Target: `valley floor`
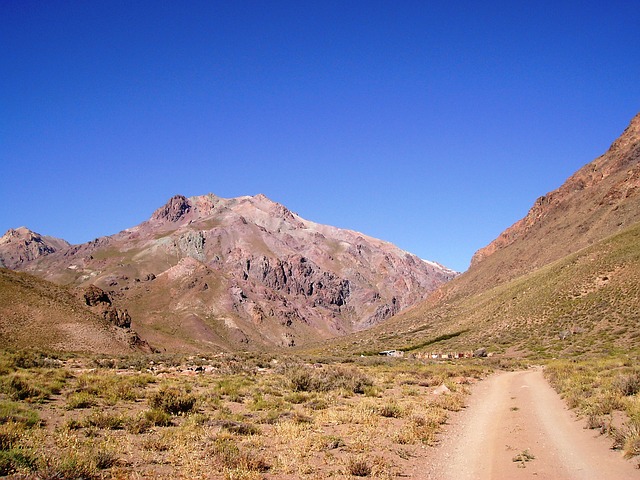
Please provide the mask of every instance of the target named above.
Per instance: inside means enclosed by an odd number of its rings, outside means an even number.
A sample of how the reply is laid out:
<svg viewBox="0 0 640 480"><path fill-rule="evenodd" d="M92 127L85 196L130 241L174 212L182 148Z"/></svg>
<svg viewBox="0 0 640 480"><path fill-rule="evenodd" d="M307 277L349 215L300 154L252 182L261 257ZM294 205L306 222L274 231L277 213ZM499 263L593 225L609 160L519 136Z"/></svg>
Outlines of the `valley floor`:
<svg viewBox="0 0 640 480"><path fill-rule="evenodd" d="M586 479L623 479L640 478L640 471L636 467L637 461L625 461L621 452L610 450L611 440L592 430L584 429L584 421L579 421L544 379L541 368L498 373L474 386L468 408L453 417L441 437L442 441L435 450L424 470L424 477L417 474L414 478L463 480L508 479L559 479L563 480Z"/></svg>

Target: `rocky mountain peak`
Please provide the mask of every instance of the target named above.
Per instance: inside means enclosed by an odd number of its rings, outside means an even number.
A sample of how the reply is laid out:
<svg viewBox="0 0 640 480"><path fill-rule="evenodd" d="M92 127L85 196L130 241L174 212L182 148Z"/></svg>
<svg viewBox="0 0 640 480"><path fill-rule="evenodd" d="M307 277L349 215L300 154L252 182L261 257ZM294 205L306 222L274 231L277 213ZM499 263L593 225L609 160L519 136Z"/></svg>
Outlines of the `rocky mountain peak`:
<svg viewBox="0 0 640 480"><path fill-rule="evenodd" d="M21 227L14 229L9 229L0 239L0 263L11 269L18 267L22 264L53 253L59 250L68 248L70 244L64 240L52 237L43 236L33 231L26 227Z"/></svg>
<svg viewBox="0 0 640 480"><path fill-rule="evenodd" d="M174 195L168 202L153 213L152 218L153 220L173 222L177 222L186 214L191 210L191 204L185 196L181 195Z"/></svg>
<svg viewBox="0 0 640 480"><path fill-rule="evenodd" d="M36 262L24 263L24 259L35 257L24 254L8 266L31 272L57 282L82 287L93 286L85 292L84 301L114 325L127 324L133 317L136 330L149 342L177 348L198 344L203 348L235 347L240 344L290 346L367 328L414 304L455 275L449 270L431 262L422 261L390 244L359 233L308 221L264 195L223 198L209 194L189 197L175 195L153 213L148 221L114 235L76 246ZM122 312L111 310L103 292L122 306Z"/></svg>

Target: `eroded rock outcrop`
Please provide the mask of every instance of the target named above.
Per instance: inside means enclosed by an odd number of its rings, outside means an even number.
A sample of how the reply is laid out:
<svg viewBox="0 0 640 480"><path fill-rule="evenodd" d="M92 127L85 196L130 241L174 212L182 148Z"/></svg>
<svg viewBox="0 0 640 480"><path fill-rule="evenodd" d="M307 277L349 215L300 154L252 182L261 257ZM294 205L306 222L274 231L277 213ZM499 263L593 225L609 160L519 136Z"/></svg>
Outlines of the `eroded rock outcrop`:
<svg viewBox="0 0 640 480"><path fill-rule="evenodd" d="M114 306L111 298L107 292L94 285L89 285L81 292L87 306L92 308L92 310L99 314L113 325L122 328L131 328L131 318L126 309L121 309Z"/></svg>
<svg viewBox="0 0 640 480"><path fill-rule="evenodd" d="M341 279L330 272L323 271L314 263L302 256L297 255L287 259L271 259L265 256L254 259L246 259L246 269L242 272L245 280L252 279L272 289L284 292L290 295L298 295L311 299L314 305L330 305L341 306L346 303L350 293L350 280Z"/></svg>
<svg viewBox="0 0 640 480"><path fill-rule="evenodd" d="M188 199L182 195L175 195L165 205L154 212L152 216L152 220L165 220L171 222L176 222L181 219L184 215L190 211L191 205Z"/></svg>

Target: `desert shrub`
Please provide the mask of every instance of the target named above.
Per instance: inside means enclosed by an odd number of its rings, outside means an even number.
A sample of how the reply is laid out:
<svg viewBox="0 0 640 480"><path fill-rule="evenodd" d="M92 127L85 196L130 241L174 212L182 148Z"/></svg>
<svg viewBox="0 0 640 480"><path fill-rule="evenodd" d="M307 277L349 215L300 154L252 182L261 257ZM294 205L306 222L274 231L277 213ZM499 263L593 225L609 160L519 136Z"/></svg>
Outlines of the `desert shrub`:
<svg viewBox="0 0 640 480"><path fill-rule="evenodd" d="M12 374L5 382L5 392L14 400L22 400L39 401L47 399L49 395L48 392L35 383L35 379L19 374Z"/></svg>
<svg viewBox="0 0 640 480"><path fill-rule="evenodd" d="M4 476L12 474L24 469L30 471L34 470L36 466L36 458L30 451L18 448L14 448L7 450L0 450L0 475Z"/></svg>
<svg viewBox="0 0 640 480"><path fill-rule="evenodd" d="M191 412L194 408L197 400L195 396L187 393L176 387L165 386L151 395L148 400L149 406L153 409L158 409L173 415L183 414Z"/></svg>
<svg viewBox="0 0 640 480"><path fill-rule="evenodd" d="M331 450L339 448L345 446L345 442L341 437L333 435L328 435L320 438L318 442L319 444L318 446L320 450Z"/></svg>
<svg viewBox="0 0 640 480"><path fill-rule="evenodd" d="M98 472L97 467L90 454L82 453L76 453L64 454L59 457L54 457L45 459L42 466L38 470L39 478L43 478L61 480L76 480L81 479L90 480L98 477Z"/></svg>
<svg viewBox="0 0 640 480"><path fill-rule="evenodd" d="M9 450L17 446L21 435L21 430L17 424L9 423L11 424L6 424L0 425L0 450L4 451Z"/></svg>
<svg viewBox="0 0 640 480"><path fill-rule="evenodd" d="M39 424L40 420L38 412L31 410L20 403L9 401L0 401L0 424L9 423L9 422L21 424L27 427L31 427Z"/></svg>
<svg viewBox="0 0 640 480"><path fill-rule="evenodd" d="M292 404L301 404L307 402L311 397L309 393L302 391L296 391L290 394L289 394L284 397L285 401L286 401Z"/></svg>
<svg viewBox="0 0 640 480"><path fill-rule="evenodd" d="M56 394L60 392L70 374L64 370L48 370L26 371L21 370L10 374L4 378L0 380L0 391L6 393L11 398L15 400L25 400L31 402L40 402L48 399L52 394Z"/></svg>
<svg viewBox="0 0 640 480"><path fill-rule="evenodd" d="M98 373L88 373L80 375L75 379L73 393L82 393L104 399L107 404L114 405L121 400L130 401L134 401L139 397L144 395L143 390L149 383L153 383L155 380L152 375L146 374L138 374L123 376L110 373L100 372Z"/></svg>
<svg viewBox="0 0 640 480"><path fill-rule="evenodd" d="M295 392L308 392L316 389L317 382L314 375L312 371L308 369L298 369L300 370L295 370L289 374L289 378L288 378L291 388Z"/></svg>
<svg viewBox="0 0 640 480"><path fill-rule="evenodd" d="M347 474L358 477L366 477L371 475L372 471L372 467L370 463L364 457L358 456L349 456L346 462L346 468Z"/></svg>
<svg viewBox="0 0 640 480"><path fill-rule="evenodd" d="M599 415L592 414L587 415L586 423L585 427L589 429L593 429L602 430L606 428L606 423L603 417Z"/></svg>
<svg viewBox="0 0 640 480"><path fill-rule="evenodd" d="M70 419L65 422L64 427L69 430L79 430L83 428L84 428L84 423L75 419Z"/></svg>
<svg viewBox="0 0 640 480"><path fill-rule="evenodd" d="M309 400L305 405L308 409L313 410L323 410L327 409L329 405L326 399L322 398L316 398Z"/></svg>
<svg viewBox="0 0 640 480"><path fill-rule="evenodd" d="M360 394L365 393L365 388L373 385L373 380L356 368L337 367L333 366L328 368L315 369L308 367L298 367L289 371L287 375L290 389L296 392L325 392L333 390L343 389L350 392Z"/></svg>
<svg viewBox="0 0 640 480"><path fill-rule="evenodd" d="M612 382L612 387L615 391L624 396L629 396L637 394L640 390L640 373L631 373L629 374L621 374L615 377Z"/></svg>
<svg viewBox="0 0 640 480"><path fill-rule="evenodd" d="M253 382L248 378L244 376L238 376L234 375L223 378L217 381L216 384L214 393L218 395L226 397L230 401L240 403L242 402L247 393L246 391L248 387L252 385Z"/></svg>
<svg viewBox="0 0 640 480"><path fill-rule="evenodd" d="M142 447L146 450L159 452L166 451L170 450L171 446L171 440L165 435L155 435L157 436L152 436L144 440Z"/></svg>
<svg viewBox="0 0 640 480"><path fill-rule="evenodd" d="M239 469L252 472L267 472L271 467L264 458L251 451L247 451L241 450L233 440L225 438L217 438L210 449L210 454L220 466L226 469Z"/></svg>
<svg viewBox="0 0 640 480"><path fill-rule="evenodd" d="M464 406L464 397L462 393L456 392L453 392L439 395L433 400L433 404L442 408L446 410L456 412L461 410Z"/></svg>
<svg viewBox="0 0 640 480"><path fill-rule="evenodd" d="M96 411L84 419L83 425L86 427L94 427L102 429L115 430L124 428L126 422L122 415L112 414L106 412Z"/></svg>
<svg viewBox="0 0 640 480"><path fill-rule="evenodd" d="M221 427L227 431L234 434L241 435L257 435L261 433L260 428L255 425L243 422L238 422L229 420L225 420L221 422Z"/></svg>
<svg viewBox="0 0 640 480"><path fill-rule="evenodd" d="M382 405L377 408L377 412L380 416L390 418L398 418L403 415L403 411L400 406L393 402L389 402L383 405Z"/></svg>
<svg viewBox="0 0 640 480"><path fill-rule="evenodd" d="M365 387L372 386L373 384L373 380L359 370L353 368L339 367L335 367L328 370L325 380L326 390L343 389L350 391L357 394L361 394L365 393Z"/></svg>
<svg viewBox="0 0 640 480"><path fill-rule="evenodd" d="M640 455L640 421L632 420L627 424L626 424L622 432L624 439L622 443L622 447L624 455L627 459Z"/></svg>
<svg viewBox="0 0 640 480"><path fill-rule="evenodd" d="M274 397L266 398L260 393L255 394L248 405L249 409L256 411L281 410L280 409L284 408L284 403L283 399Z"/></svg>
<svg viewBox="0 0 640 480"><path fill-rule="evenodd" d="M96 449L92 454L92 462L98 470L102 470L110 468L118 464L118 457L116 453L110 450L104 449Z"/></svg>
<svg viewBox="0 0 640 480"><path fill-rule="evenodd" d="M172 425L171 415L163 410L153 408L144 412L144 417L151 425L156 426L161 426L163 427Z"/></svg>
<svg viewBox="0 0 640 480"><path fill-rule="evenodd" d="M73 392L69 394L65 407L67 410L89 408L95 406L97 402L95 396L83 391L84 392Z"/></svg>
<svg viewBox="0 0 640 480"><path fill-rule="evenodd" d="M14 367L24 369L47 367L45 368L54 368L62 366L62 362L52 356L36 350L19 350L11 355L11 360Z"/></svg>

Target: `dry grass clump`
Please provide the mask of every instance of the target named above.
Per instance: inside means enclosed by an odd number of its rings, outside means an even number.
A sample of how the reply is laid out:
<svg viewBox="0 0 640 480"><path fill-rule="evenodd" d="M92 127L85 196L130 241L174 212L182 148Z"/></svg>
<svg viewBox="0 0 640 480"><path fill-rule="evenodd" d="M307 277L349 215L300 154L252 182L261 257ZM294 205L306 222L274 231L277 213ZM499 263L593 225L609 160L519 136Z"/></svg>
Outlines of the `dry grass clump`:
<svg viewBox="0 0 640 480"><path fill-rule="evenodd" d="M151 395L148 399L149 406L153 409L157 409L172 415L186 414L193 411L197 400L196 397L175 386L164 385L156 392Z"/></svg>
<svg viewBox="0 0 640 480"><path fill-rule="evenodd" d="M616 392L624 396L629 396L637 394L640 390L640 372L635 372L620 374L615 377L612 382L612 389Z"/></svg>
<svg viewBox="0 0 640 480"><path fill-rule="evenodd" d="M42 402L48 400L51 395L58 394L64 386L68 377L66 372L58 370L44 370L39 369L31 371L20 371L12 372L0 381L0 391L6 394L13 400L25 400L31 402Z"/></svg>
<svg viewBox="0 0 640 480"><path fill-rule="evenodd" d="M373 380L361 371L357 369L353 368L334 366L318 368L304 366L295 368L290 371L287 376L290 387L294 392L326 392L334 390L342 390L357 394L361 394L365 393L365 388L373 385Z"/></svg>
<svg viewBox="0 0 640 480"><path fill-rule="evenodd" d="M611 357L604 359L595 359L579 361L553 361L545 368L545 375L551 384L561 395L570 407L585 415L587 428L596 429L612 438L614 448L623 450L628 459L640 454L640 403L637 396L640 391L640 371L636 358L631 356L624 358ZM613 424L613 412L619 412L628 419L622 424Z"/></svg>
<svg viewBox="0 0 640 480"><path fill-rule="evenodd" d="M216 464L228 471L234 471L238 473L242 471L263 473L269 471L271 467L264 457L254 452L241 449L232 439L226 438L216 438L208 452Z"/></svg>
<svg viewBox="0 0 640 480"><path fill-rule="evenodd" d="M84 427L94 427L100 429L116 430L123 429L126 423L126 418L120 414L113 414L113 413L96 410L86 417L82 423Z"/></svg>
<svg viewBox="0 0 640 480"><path fill-rule="evenodd" d="M369 461L365 457L357 456L351 456L347 458L346 466L346 470L348 474L353 476L360 477L366 477L371 475L372 471L372 466Z"/></svg>

